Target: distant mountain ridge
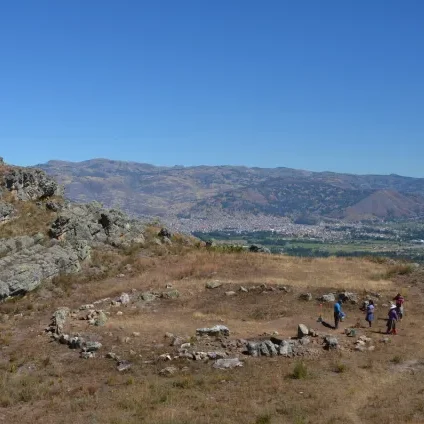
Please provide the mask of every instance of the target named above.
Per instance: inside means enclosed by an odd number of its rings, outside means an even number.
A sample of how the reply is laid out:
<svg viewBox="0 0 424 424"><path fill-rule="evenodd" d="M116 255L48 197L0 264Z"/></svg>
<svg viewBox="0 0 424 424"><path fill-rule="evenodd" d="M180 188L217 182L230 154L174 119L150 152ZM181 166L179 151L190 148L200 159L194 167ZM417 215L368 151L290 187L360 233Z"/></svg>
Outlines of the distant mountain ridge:
<svg viewBox="0 0 424 424"><path fill-rule="evenodd" d="M362 219L415 218L424 214L424 179L394 175L360 175L329 172L315 172L285 168L252 168L240 166L223 166L165 167L142 163L117 161L104 159L95 159L82 162L51 161L37 166L58 179L65 186L66 194L73 201L99 201L108 207L117 206L135 215L152 215L162 217L199 218L211 220L223 214L235 216L239 214L263 214L293 218L303 215L341 219Z"/></svg>

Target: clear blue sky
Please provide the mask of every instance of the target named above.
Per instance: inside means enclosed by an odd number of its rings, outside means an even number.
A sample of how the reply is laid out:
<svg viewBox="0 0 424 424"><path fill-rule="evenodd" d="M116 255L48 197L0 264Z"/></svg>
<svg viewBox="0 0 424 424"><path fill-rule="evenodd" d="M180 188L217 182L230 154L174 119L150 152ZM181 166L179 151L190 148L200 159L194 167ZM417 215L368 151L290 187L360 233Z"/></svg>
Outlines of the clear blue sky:
<svg viewBox="0 0 424 424"><path fill-rule="evenodd" d="M10 163L26 165L57 159L78 161L98 157L146 162L163 165L232 164L269 167L282 166L316 170L329 170L363 173L394 173L424 177L424 1L420 0L189 0L0 0L0 154Z"/></svg>

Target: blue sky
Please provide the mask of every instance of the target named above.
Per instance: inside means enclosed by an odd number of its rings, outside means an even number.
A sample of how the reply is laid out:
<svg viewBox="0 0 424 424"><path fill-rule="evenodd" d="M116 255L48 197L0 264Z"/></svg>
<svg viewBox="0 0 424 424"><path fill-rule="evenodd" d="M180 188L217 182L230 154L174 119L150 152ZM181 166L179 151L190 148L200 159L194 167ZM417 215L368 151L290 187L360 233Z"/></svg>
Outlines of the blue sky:
<svg viewBox="0 0 424 424"><path fill-rule="evenodd" d="M10 163L28 165L55 159L78 161L98 157L145 162L161 165L231 164L268 167L283 166L315 170L328 170L361 173L393 173L424 177L424 0L291 0L154 0L71 0L0 0L0 154Z"/></svg>

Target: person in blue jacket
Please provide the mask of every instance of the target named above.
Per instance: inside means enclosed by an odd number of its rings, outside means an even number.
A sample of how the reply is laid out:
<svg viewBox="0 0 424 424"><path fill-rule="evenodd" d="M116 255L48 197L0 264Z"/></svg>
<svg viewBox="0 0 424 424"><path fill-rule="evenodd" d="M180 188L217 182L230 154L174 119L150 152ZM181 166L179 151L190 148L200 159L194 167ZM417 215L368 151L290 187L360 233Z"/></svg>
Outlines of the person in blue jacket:
<svg viewBox="0 0 424 424"><path fill-rule="evenodd" d="M338 327L342 313L341 304L342 306L342 301L340 300L334 304L334 323L335 321L334 329L338 329Z"/></svg>

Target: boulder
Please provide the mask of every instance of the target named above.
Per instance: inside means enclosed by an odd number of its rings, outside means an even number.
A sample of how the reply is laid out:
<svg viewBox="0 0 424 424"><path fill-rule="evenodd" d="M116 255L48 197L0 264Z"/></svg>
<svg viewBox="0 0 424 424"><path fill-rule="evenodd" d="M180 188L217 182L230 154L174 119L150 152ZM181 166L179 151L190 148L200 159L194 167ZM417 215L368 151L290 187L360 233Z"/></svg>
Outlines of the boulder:
<svg viewBox="0 0 424 424"><path fill-rule="evenodd" d="M299 298L302 300L307 301L312 301L313 297L311 293L304 293L300 294Z"/></svg>
<svg viewBox="0 0 424 424"><path fill-rule="evenodd" d="M14 216L15 212L15 210L14 206L8 203L1 201L0 202L0 224L10 219Z"/></svg>
<svg viewBox="0 0 424 424"><path fill-rule="evenodd" d="M166 292L162 292L161 297L161 298L170 299L175 299L180 297L180 294L178 290L174 289Z"/></svg>
<svg viewBox="0 0 424 424"><path fill-rule="evenodd" d="M107 320L108 319L106 315L103 311L99 311L96 318L95 317L95 321L94 325L99 326L103 326L106 324Z"/></svg>
<svg viewBox="0 0 424 424"><path fill-rule="evenodd" d="M72 274L81 271L81 266L77 254L68 246L63 247L58 244L48 248L37 244L30 247L6 256L0 259L0 299L27 293L38 287L43 281L47 281L61 274Z"/></svg>
<svg viewBox="0 0 424 424"><path fill-rule="evenodd" d="M293 345L287 341L285 340L279 347L279 355L286 357L291 357L293 354Z"/></svg>
<svg viewBox="0 0 424 424"><path fill-rule="evenodd" d="M225 295L230 297L232 296L236 296L237 293L234 291L229 291L225 292Z"/></svg>
<svg viewBox="0 0 424 424"><path fill-rule="evenodd" d="M64 327L67 319L70 313L70 309L67 307L61 307L55 311L52 317L52 323L50 327L50 330L55 333L59 335L63 333Z"/></svg>
<svg viewBox="0 0 424 424"><path fill-rule="evenodd" d="M83 350L87 352L94 352L98 350L102 347L102 344L100 342L94 341L86 341L83 347Z"/></svg>
<svg viewBox="0 0 424 424"><path fill-rule="evenodd" d="M23 168L15 167L10 169L4 178L6 189L12 192L18 200L26 201L33 200L40 200L55 196L63 196L64 192L63 187L58 184L53 178L49 176L43 171L39 169Z"/></svg>
<svg viewBox="0 0 424 424"><path fill-rule="evenodd" d="M300 339L304 337L309 335L309 331L307 327L303 324L299 324L298 327L298 338Z"/></svg>
<svg viewBox="0 0 424 424"><path fill-rule="evenodd" d="M323 302L335 302L336 300L335 295L332 293L328 293L330 294L325 294L321 296L318 300L322 301Z"/></svg>
<svg viewBox="0 0 424 424"><path fill-rule="evenodd" d="M206 283L206 288L209 289L215 289L222 286L222 282L218 281L213 281Z"/></svg>
<svg viewBox="0 0 424 424"><path fill-rule="evenodd" d="M237 358L229 358L227 359L219 359L214 362L213 367L213 368L220 369L232 369L238 367L242 367L243 363Z"/></svg>
<svg viewBox="0 0 424 424"><path fill-rule="evenodd" d="M196 330L196 334L200 336L206 336L204 335L213 336L227 336L231 335L229 330L226 326L220 325L216 325L216 326L209 328L200 328Z"/></svg>
<svg viewBox="0 0 424 424"><path fill-rule="evenodd" d="M160 370L159 373L160 375L165 376L171 376L177 373L178 372L178 368L174 366L170 366Z"/></svg>
<svg viewBox="0 0 424 424"><path fill-rule="evenodd" d="M337 349L338 347L338 341L336 337L328 336L327 335L324 339L324 345L326 349Z"/></svg>
<svg viewBox="0 0 424 424"><path fill-rule="evenodd" d="M156 299L156 295L150 292L145 292L140 295L142 296L140 296L143 301L148 302L154 301Z"/></svg>
<svg viewBox="0 0 424 424"><path fill-rule="evenodd" d="M358 302L358 296L356 293L348 292L343 292L338 294L338 299L345 303L348 302L352 303L353 304L357 304Z"/></svg>
<svg viewBox="0 0 424 424"><path fill-rule="evenodd" d="M128 370L132 367L132 363L126 360L119 360L117 364L117 369L119 372L123 372Z"/></svg>
<svg viewBox="0 0 424 424"><path fill-rule="evenodd" d="M129 304L131 300L129 294L125 293L122 293L117 301L124 305L125 304Z"/></svg>

